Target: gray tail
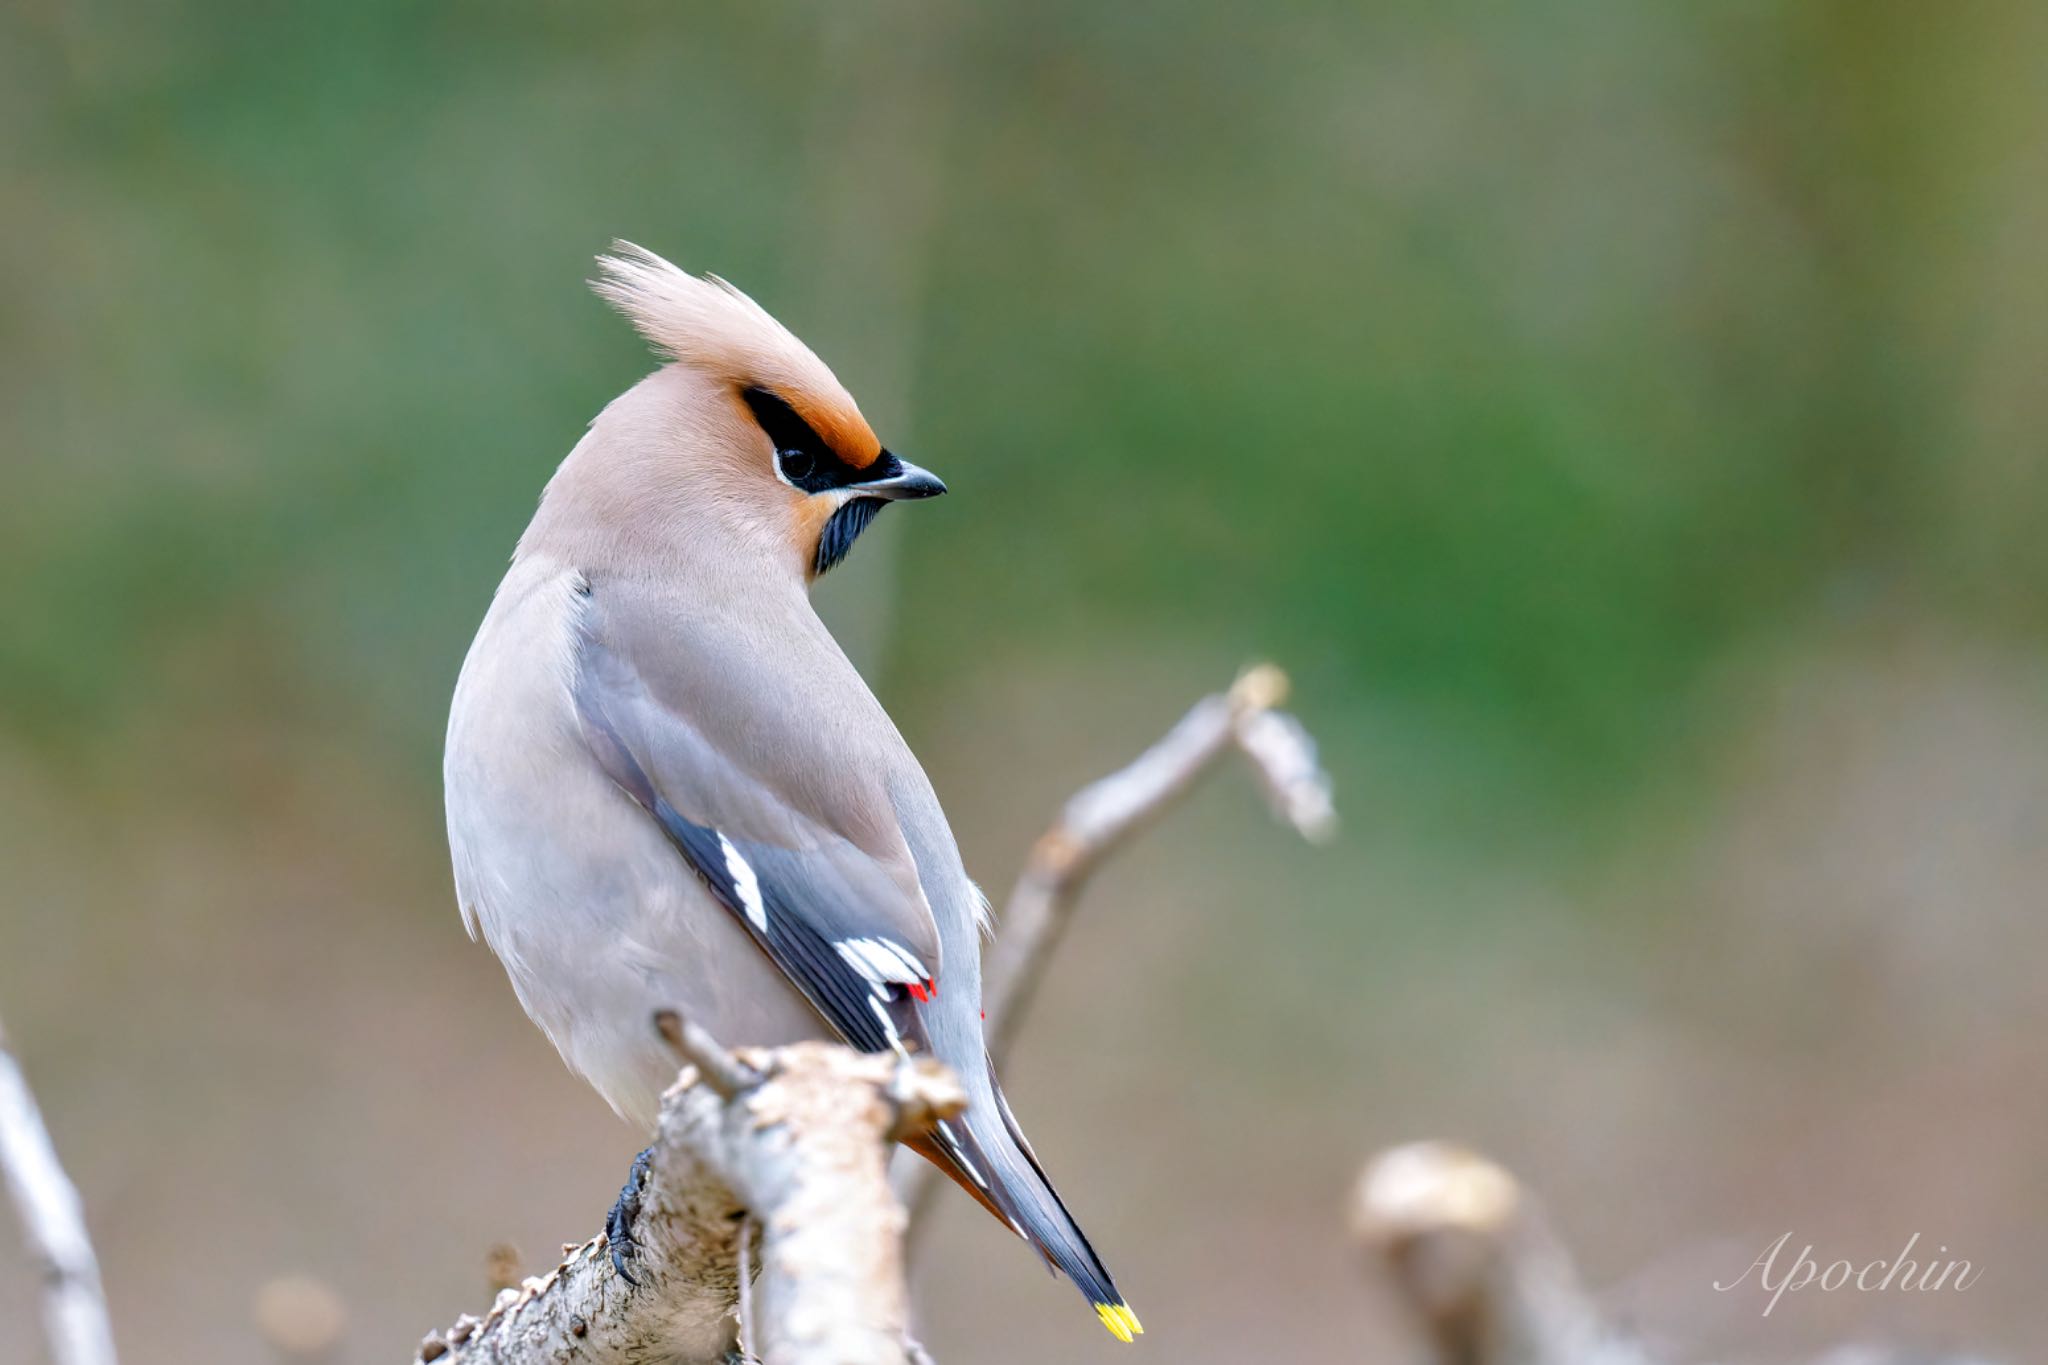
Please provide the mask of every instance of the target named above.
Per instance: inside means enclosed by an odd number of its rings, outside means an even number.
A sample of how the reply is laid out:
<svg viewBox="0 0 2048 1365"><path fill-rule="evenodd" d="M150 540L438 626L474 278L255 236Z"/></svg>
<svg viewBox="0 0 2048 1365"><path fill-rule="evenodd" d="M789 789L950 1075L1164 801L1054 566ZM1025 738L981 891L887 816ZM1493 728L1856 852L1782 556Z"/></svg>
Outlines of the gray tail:
<svg viewBox="0 0 2048 1365"><path fill-rule="evenodd" d="M1050 1267L1066 1276L1086 1296L1109 1332L1127 1342L1144 1330L1116 1288L1108 1272L1040 1166L990 1071L993 1111L978 1104L962 1116L939 1125L934 1139L917 1144L918 1150L941 1165L953 1179L1039 1251Z"/></svg>

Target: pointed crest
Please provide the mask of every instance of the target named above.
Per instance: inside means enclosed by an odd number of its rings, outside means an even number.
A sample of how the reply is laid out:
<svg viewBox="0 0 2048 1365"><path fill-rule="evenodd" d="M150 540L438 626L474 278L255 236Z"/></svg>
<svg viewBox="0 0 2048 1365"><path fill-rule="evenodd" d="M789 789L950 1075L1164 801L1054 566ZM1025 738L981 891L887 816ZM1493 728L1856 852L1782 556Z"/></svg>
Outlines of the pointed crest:
<svg viewBox="0 0 2048 1365"><path fill-rule="evenodd" d="M599 273L591 288L620 311L657 350L675 361L741 388L765 387L784 399L850 463L863 468L879 454L880 444L850 396L829 368L803 343L743 291L715 276L694 277L647 249L622 240L597 259Z"/></svg>

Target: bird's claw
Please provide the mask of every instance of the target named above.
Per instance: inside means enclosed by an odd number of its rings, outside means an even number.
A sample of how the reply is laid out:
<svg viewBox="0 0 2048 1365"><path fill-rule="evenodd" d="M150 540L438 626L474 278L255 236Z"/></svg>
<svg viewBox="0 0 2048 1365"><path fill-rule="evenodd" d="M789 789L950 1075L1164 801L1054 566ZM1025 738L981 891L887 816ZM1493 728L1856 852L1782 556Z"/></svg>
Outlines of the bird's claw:
<svg viewBox="0 0 2048 1365"><path fill-rule="evenodd" d="M642 1284L628 1269L627 1261L638 1254L638 1245L633 1235L632 1227L641 1209L641 1198L647 1179L653 1150L650 1146L637 1155L617 1199L607 1215L606 1236L610 1259L617 1273L627 1284L637 1288Z"/></svg>

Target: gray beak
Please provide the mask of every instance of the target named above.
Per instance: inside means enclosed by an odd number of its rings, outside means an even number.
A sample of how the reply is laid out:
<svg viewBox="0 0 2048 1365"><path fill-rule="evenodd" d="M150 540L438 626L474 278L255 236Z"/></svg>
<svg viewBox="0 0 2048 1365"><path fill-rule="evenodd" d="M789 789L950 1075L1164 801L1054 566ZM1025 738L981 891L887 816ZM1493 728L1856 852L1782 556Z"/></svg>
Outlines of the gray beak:
<svg viewBox="0 0 2048 1365"><path fill-rule="evenodd" d="M847 485L848 489L864 496L895 500L913 500L939 496L947 491L946 485L934 474L885 451L871 467L878 477Z"/></svg>

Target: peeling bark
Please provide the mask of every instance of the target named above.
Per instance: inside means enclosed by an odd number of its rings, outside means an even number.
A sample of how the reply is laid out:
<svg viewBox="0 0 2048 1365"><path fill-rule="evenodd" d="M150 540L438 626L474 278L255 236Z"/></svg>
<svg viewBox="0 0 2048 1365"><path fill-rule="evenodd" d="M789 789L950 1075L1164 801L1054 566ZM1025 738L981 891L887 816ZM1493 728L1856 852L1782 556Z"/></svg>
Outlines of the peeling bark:
<svg viewBox="0 0 2048 1365"><path fill-rule="evenodd" d="M484 1319L465 1318L423 1342L419 1359L449 1365L642 1365L656 1361L711 1365L735 1351L741 1228L749 1213L760 1228L760 1279L753 1292L755 1338L766 1365L904 1365L913 1346L906 1339L908 1304L900 1246L906 1216L887 1183L887 1160L897 1141L965 1108L965 1092L941 1065L819 1043L728 1054L684 1024L669 1034L683 1054L696 1059L666 1094L633 1233L637 1248L629 1263L637 1289L618 1276L603 1236L572 1250L556 1269L503 1292Z"/></svg>

